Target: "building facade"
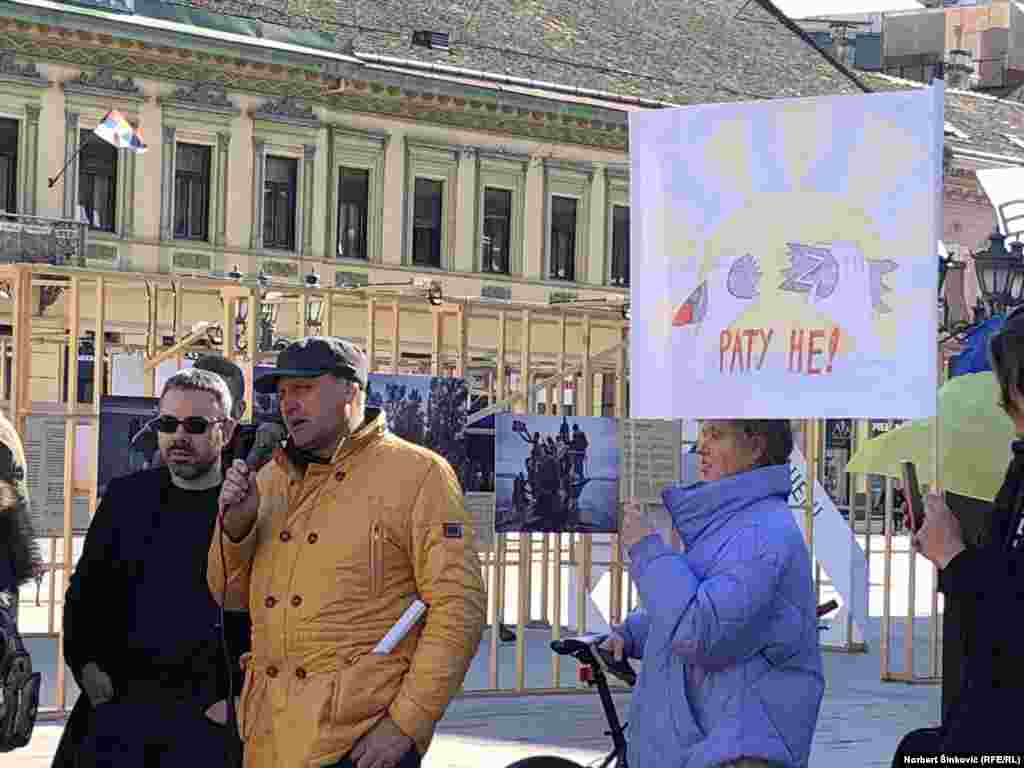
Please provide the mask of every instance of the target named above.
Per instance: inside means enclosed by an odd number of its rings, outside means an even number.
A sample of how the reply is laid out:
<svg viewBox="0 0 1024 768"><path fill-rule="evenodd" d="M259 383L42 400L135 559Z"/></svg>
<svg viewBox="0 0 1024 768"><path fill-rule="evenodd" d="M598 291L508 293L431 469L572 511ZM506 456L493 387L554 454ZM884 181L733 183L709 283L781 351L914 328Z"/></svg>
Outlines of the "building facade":
<svg viewBox="0 0 1024 768"><path fill-rule="evenodd" d="M543 52L523 60L522 76L463 67L498 62L459 54L460 66L436 61L447 54L404 43L403 51L362 52L273 24L150 0L118 5L22 0L5 4L0 23L0 208L9 211L3 226L24 234L59 220L87 229L86 244L74 257L81 266L142 274L261 278L270 287L302 286L310 275L326 286L433 285L445 296L548 306L553 301L606 301L620 326L628 296L630 257L628 115L635 110L698 101L852 92L858 89L788 30L730 21L725 4L690 10L674 41L697 58L687 39L703 39L716 24L733 40L752 34L762 40L765 59L723 74L674 80L671 69L644 74L591 63L573 69L558 58L555 17L519 18L519 33L536 22ZM146 294L112 286L105 327L118 344L144 346L150 319ZM91 131L114 109L139 129L149 149L143 154L120 151L94 137ZM60 352L38 349L33 359L33 400L58 401L61 390ZM221 316L216 295L190 297L178 308L178 327ZM430 350L431 318L426 311L402 327L412 349ZM61 326L62 296L40 291L38 324ZM276 318L279 337L294 337L302 325L295 304L285 304ZM557 324L536 326L535 352L557 355ZM359 341L366 338L365 313L353 311L334 326ZM615 324L594 331L594 353L622 340ZM541 70L577 84L587 77L607 90L535 79ZM164 306L155 330L169 341L175 331ZM504 4L486 5L499 21ZM636 45L655 45L637 32ZM483 42L471 50L494 53Z"/></svg>

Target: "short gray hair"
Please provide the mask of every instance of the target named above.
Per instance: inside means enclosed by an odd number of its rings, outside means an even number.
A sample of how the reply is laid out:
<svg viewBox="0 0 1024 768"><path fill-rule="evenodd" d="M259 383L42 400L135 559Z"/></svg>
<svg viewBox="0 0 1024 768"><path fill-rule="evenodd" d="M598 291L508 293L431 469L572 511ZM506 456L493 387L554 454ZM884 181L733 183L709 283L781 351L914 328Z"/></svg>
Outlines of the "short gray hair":
<svg viewBox="0 0 1024 768"><path fill-rule="evenodd" d="M231 418L233 404L232 397L227 385L221 376L206 370L192 368L178 371L165 382L160 397L161 402L168 391L174 389L192 391L204 391L212 394L224 412L225 417Z"/></svg>

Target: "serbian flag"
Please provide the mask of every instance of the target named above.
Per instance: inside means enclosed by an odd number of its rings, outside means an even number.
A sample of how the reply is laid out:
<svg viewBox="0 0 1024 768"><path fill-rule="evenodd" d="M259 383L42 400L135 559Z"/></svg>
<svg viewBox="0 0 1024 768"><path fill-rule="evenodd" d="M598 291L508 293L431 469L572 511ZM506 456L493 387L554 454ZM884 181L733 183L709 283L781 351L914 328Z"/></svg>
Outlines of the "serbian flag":
<svg viewBox="0 0 1024 768"><path fill-rule="evenodd" d="M126 149L140 154L146 151L147 147L143 141L139 129L134 128L120 112L113 110L106 114L104 118L94 130L93 133L100 138L119 149Z"/></svg>

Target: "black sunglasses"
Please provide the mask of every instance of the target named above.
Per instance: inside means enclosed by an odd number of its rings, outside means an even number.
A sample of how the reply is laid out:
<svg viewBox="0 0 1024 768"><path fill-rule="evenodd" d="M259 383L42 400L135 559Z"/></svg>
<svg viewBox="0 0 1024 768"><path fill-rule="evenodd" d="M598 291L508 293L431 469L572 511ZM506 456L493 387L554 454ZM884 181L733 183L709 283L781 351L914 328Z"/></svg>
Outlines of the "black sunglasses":
<svg viewBox="0 0 1024 768"><path fill-rule="evenodd" d="M226 419L209 420L204 417L193 416L181 419L168 415L161 415L150 422L160 433L172 434L177 432L179 425L183 425L187 434L200 435L206 433L211 425L226 421Z"/></svg>

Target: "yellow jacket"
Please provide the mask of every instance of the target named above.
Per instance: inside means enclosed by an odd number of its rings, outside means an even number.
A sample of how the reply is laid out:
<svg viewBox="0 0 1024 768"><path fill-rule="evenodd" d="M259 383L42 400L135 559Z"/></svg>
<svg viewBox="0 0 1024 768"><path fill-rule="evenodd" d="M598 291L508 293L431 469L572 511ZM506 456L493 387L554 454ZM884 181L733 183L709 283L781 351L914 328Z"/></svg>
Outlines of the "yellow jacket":
<svg viewBox="0 0 1024 768"><path fill-rule="evenodd" d="M480 563L458 481L444 458L388 433L383 415L368 408L368 424L342 444L329 464L310 464L303 474L280 449L256 477L261 499L258 521L248 536L236 544L222 537L227 575L226 608L250 611L253 629L252 652L241 659L246 675L237 717L245 748L245 768L286 768L329 765L351 750L357 740L388 714L424 754L451 698L458 692L480 642L487 608ZM417 596L429 606L424 617L390 655L369 653ZM208 583L214 598L223 599L225 570L221 558L221 534L218 526L209 552Z"/></svg>

